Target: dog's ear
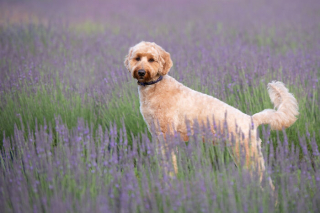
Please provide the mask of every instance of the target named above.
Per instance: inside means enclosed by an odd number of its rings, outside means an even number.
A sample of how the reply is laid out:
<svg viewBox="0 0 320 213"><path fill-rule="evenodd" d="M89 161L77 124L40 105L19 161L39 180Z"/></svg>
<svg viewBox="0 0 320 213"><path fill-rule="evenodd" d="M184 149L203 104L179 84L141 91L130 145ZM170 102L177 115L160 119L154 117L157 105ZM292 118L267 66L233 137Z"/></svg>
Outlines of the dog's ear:
<svg viewBox="0 0 320 213"><path fill-rule="evenodd" d="M160 73L162 76L167 74L172 66L173 64L172 59L171 61L170 53L166 52L164 49L157 45L160 56L160 60L162 65L162 70L161 68Z"/></svg>
<svg viewBox="0 0 320 213"><path fill-rule="evenodd" d="M132 46L129 50L129 52L126 56L124 62L125 67L127 68L130 73L129 61L131 57L133 50Z"/></svg>

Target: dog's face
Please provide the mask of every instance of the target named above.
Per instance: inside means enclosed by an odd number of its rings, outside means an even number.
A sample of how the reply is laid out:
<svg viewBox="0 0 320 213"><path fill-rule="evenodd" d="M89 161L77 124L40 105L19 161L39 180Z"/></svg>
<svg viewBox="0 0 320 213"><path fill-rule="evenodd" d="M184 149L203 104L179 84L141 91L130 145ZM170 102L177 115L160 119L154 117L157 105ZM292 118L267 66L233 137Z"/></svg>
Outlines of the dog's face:
<svg viewBox="0 0 320 213"><path fill-rule="evenodd" d="M154 80L160 76L166 75L169 71L173 64L169 54L156 44L152 42L145 42L143 41L130 48L128 55L125 58L124 64L131 74L133 78L137 79L140 82L146 82Z"/></svg>

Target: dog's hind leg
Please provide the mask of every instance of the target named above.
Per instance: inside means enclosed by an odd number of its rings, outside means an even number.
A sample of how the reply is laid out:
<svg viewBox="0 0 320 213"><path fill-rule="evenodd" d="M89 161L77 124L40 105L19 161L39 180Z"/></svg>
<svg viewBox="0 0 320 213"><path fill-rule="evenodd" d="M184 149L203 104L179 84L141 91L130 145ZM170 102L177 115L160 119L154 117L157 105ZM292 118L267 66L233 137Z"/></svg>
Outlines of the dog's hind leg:
<svg viewBox="0 0 320 213"><path fill-rule="evenodd" d="M265 166L265 162L261 149L261 139L258 139L258 140L251 136L251 140L247 138L243 140L237 139L233 147L233 149L232 153L230 153L233 157L235 162L238 167L244 166L253 174L252 172L258 172L259 178L259 182L262 183L263 177L267 175L268 180L270 188L275 192L275 188L273 184L271 179L268 174L265 174L266 172ZM245 158L245 162L241 163L241 158Z"/></svg>

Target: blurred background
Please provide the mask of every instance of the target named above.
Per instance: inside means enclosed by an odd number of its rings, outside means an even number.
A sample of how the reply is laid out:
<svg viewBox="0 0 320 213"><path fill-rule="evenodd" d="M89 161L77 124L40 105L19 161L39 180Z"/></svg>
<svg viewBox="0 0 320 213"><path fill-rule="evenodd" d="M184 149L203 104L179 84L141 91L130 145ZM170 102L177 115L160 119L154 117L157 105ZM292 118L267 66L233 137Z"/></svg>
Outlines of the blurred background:
<svg viewBox="0 0 320 213"><path fill-rule="evenodd" d="M162 30L168 33L183 30L189 30L193 33L201 35L206 35L204 29L214 28L219 26L223 29L237 29L240 33L244 33L249 30L251 32L261 33L268 28L272 28L278 33L291 29L295 29L295 33L304 33L310 36L314 33L311 29L319 28L319 1L313 0L300 1L298 0L281 0L277 1L253 0L231 1L207 0L192 1L188 0L175 0L149 1L145 0L123 1L91 0L93 1L77 0L69 0L65 1L59 0L54 1L46 0L30 0L26 1L12 0L9 1L1 0L0 6L0 16L1 26L10 23L40 23L47 25L53 22L58 22L84 28L88 30L98 28L108 29L124 33L130 29L130 33L137 33L131 36L144 35L146 31L154 33Z"/></svg>

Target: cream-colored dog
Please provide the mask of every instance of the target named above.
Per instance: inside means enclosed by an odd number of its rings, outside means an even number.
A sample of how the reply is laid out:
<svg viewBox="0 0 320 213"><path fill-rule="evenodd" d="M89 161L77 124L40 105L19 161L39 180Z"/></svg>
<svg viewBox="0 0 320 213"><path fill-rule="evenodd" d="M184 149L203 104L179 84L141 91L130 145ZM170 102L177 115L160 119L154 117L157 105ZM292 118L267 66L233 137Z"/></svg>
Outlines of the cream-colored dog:
<svg viewBox="0 0 320 213"><path fill-rule="evenodd" d="M186 121L192 127L194 121L197 120L199 124L210 125L211 131L215 132L214 126L214 122L217 124L227 122L228 134L236 139L236 143L243 145L246 150L246 161L247 165L252 165L252 161L259 164L258 168L261 173L265 170L264 160L261 151L260 146L261 140L257 138L257 127L261 124L270 124L272 129L280 130L288 127L296 121L298 113L298 105L295 98L281 82L273 82L268 84L268 89L271 100L277 110L267 109L252 116L248 115L233 107L213 97L193 90L180 83L173 78L167 75L173 64L169 54L163 49L155 43L143 41L130 48L128 55L125 58L124 64L134 78L138 80L138 89L140 100L140 109L144 119L149 128L154 125L156 129L154 133L158 134L162 132L164 136L178 132L183 140L188 141ZM239 161L239 150L235 149L235 155ZM175 155L173 157L176 170ZM219 125L223 128L224 125Z"/></svg>

